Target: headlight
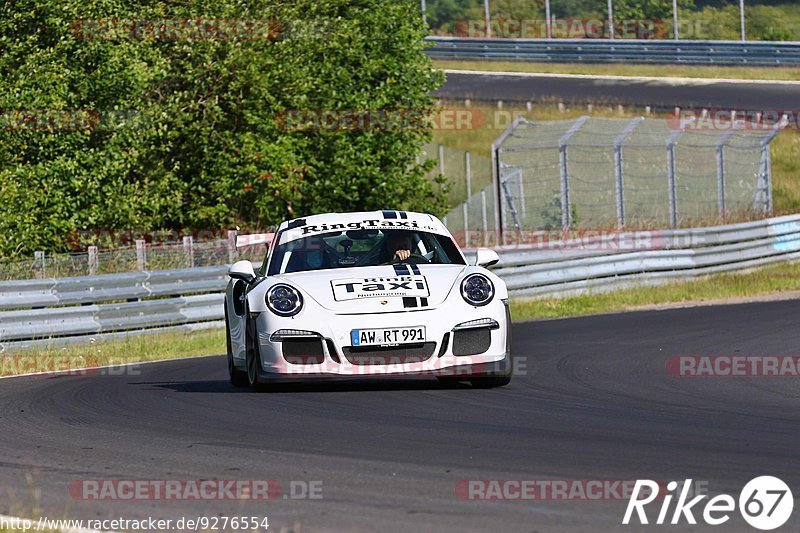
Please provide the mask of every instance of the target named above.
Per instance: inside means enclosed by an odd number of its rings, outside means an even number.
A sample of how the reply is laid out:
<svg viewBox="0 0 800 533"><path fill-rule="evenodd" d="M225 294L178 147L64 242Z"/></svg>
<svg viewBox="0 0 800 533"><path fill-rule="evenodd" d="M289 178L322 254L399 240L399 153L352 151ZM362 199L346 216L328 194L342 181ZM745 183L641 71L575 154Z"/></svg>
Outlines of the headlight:
<svg viewBox="0 0 800 533"><path fill-rule="evenodd" d="M489 278L481 274L473 274L468 276L462 281L461 288L462 296L467 303L476 306L482 306L491 302L494 296L495 291L492 283Z"/></svg>
<svg viewBox="0 0 800 533"><path fill-rule="evenodd" d="M296 289L288 285L278 284L269 289L266 296L266 302L269 308L277 315L287 317L295 315L301 310L303 303L302 297Z"/></svg>

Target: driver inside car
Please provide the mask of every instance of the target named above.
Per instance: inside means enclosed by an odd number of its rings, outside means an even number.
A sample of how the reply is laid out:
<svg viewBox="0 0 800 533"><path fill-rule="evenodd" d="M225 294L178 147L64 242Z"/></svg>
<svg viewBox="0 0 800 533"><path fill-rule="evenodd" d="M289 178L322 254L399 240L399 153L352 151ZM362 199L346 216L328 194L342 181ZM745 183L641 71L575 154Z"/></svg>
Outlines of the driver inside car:
<svg viewBox="0 0 800 533"><path fill-rule="evenodd" d="M411 250L413 246L410 234L404 231L388 231L384 242L385 256L387 258L386 263L397 261L406 261L412 254Z"/></svg>

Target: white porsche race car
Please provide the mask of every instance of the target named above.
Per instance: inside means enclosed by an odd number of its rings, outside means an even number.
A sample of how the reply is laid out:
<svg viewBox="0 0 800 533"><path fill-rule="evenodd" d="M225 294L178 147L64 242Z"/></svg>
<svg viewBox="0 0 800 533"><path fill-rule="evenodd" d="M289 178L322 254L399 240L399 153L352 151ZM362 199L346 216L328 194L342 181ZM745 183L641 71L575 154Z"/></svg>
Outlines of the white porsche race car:
<svg viewBox="0 0 800 533"><path fill-rule="evenodd" d="M507 289L502 279L486 269L500 259L492 249L477 249L475 264L470 265L444 225L432 215L398 211L379 211L341 214L324 214L283 222L275 234L238 237L244 243L264 242L270 246L262 265L256 270L250 261L240 261L230 266L225 302L229 373L233 385L257 388L269 383L306 381L318 377L435 376L441 379L468 380L476 387L495 387L509 384L513 370L510 349L510 321Z"/></svg>

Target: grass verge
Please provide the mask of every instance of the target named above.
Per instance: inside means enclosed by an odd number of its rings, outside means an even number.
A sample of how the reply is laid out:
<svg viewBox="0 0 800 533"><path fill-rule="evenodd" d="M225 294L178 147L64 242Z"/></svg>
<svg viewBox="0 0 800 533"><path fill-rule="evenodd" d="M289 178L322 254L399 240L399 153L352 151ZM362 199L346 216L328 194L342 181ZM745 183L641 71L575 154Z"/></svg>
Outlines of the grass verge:
<svg viewBox="0 0 800 533"><path fill-rule="evenodd" d="M561 74L634 76L654 77L703 78L757 80L784 80L793 81L800 80L800 67L742 67L667 65L603 64L561 63L541 63L520 61L446 60L434 60L434 66L441 69L538 73Z"/></svg>
<svg viewBox="0 0 800 533"><path fill-rule="evenodd" d="M16 350L12 349L0 356L0 376L73 369L81 369L129 363L226 353L224 328L215 328L190 332L164 332L148 334L137 334L122 338L60 345L55 344Z"/></svg>
<svg viewBox="0 0 800 533"><path fill-rule="evenodd" d="M511 316L516 321L547 318L555 318L640 309L652 306L709 302L720 303L744 299L778 295L790 291L800 291L800 261L769 266L750 271L712 275L694 280L677 282L659 286L645 286L603 293L588 294L571 297L529 300L511 299Z"/></svg>

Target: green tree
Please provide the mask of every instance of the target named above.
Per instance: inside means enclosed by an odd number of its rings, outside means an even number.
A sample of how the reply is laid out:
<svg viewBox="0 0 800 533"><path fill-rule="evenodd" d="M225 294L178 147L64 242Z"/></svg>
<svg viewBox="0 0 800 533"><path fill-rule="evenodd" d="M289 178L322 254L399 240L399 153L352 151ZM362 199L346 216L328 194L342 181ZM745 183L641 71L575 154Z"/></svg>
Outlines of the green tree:
<svg viewBox="0 0 800 533"><path fill-rule="evenodd" d="M0 108L5 125L0 125L0 255L64 248L71 232L93 228L153 230L161 228L222 228L232 225L263 226L315 212L389 208L443 211L444 199L439 186L424 177L431 164L416 164L415 157L431 132L423 127L313 131L288 130L281 118L289 110L337 111L406 110L428 113L434 104L429 93L443 81L422 52L424 29L415 0L300 0L282 6L269 1L203 0L168 5L157 1L91 0L0 0ZM249 21L247 38L154 38L130 38L119 20L201 19ZM273 38L264 39L264 26L280 30ZM105 26L93 26L97 18L105 19Z"/></svg>

